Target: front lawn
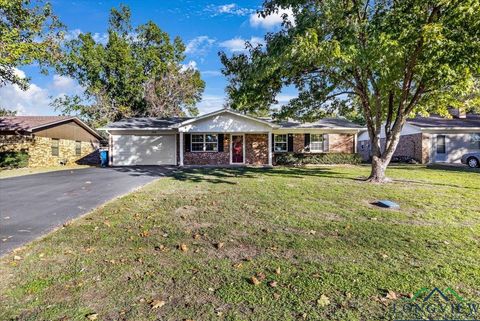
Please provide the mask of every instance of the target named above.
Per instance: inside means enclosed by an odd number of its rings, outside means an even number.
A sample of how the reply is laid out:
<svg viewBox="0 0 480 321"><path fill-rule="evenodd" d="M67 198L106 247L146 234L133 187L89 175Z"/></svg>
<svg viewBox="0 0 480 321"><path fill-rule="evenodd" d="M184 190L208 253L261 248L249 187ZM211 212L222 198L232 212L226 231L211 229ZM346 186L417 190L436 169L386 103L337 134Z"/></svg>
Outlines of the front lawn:
<svg viewBox="0 0 480 321"><path fill-rule="evenodd" d="M292 168L258 169L221 169L189 170L155 182L138 191L114 201L17 252L0 259L0 320L226 320L390 320L387 315L393 303L423 288L452 288L464 298L480 301L480 174L475 171L428 169L422 166L400 166L390 169L388 175L396 181L386 185L369 184L357 179L369 175L367 166L341 166L301 169ZM380 199L390 199L402 205L400 210L380 209L371 204Z"/></svg>

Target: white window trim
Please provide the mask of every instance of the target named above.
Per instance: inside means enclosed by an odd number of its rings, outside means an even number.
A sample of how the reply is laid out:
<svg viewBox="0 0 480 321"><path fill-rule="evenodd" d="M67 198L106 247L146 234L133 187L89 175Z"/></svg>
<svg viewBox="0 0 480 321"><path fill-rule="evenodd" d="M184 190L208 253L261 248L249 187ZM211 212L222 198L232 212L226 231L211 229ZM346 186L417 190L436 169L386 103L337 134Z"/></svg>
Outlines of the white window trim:
<svg viewBox="0 0 480 321"><path fill-rule="evenodd" d="M190 139L190 151L194 153L205 153L203 152L209 153L213 153L218 152L219 143L218 134L214 133L192 133ZM216 136L217 140L216 142L207 142L206 140L206 136L209 135ZM203 141L201 142L194 142L193 139L193 135L202 135L203 137ZM216 150L206 150L206 145L207 143L214 144L216 144ZM203 149L201 150L193 150L193 144L203 144Z"/></svg>
<svg viewBox="0 0 480 321"><path fill-rule="evenodd" d="M274 146L274 153L287 153L288 151L288 134L274 134L273 144ZM275 138L278 136L285 136L286 140L278 143L285 144L285 150L281 150L281 151L276 150L276 146L277 142L276 143Z"/></svg>
<svg viewBox="0 0 480 321"><path fill-rule="evenodd" d="M324 143L325 141L324 134L322 134L310 133L310 137L309 150L311 153L323 153L324 151ZM321 143L321 149L316 149L312 148L313 144L314 143ZM321 141L313 141L312 139L313 135L318 135L321 137Z"/></svg>

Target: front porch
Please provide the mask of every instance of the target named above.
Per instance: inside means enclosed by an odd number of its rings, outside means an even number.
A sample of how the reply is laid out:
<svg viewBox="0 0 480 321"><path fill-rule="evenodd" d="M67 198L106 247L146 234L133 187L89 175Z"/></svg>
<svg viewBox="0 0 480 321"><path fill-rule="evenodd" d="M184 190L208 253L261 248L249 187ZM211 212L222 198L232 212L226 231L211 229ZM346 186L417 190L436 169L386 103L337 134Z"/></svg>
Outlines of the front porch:
<svg viewBox="0 0 480 321"><path fill-rule="evenodd" d="M272 145L271 138L271 132L246 133L242 132L214 133L201 133L195 132L189 133L179 132L179 165L182 166L228 166L250 165L259 166L272 166L273 154L271 148L268 147Z"/></svg>

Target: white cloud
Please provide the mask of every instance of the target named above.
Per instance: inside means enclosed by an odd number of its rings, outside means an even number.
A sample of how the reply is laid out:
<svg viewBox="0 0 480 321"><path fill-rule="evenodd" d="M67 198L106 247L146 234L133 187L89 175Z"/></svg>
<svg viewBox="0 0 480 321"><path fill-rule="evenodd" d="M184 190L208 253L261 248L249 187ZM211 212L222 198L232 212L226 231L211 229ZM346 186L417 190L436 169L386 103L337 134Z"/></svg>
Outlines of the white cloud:
<svg viewBox="0 0 480 321"><path fill-rule="evenodd" d="M95 42L105 45L108 41L109 37L108 38L108 33L99 33L97 32L92 34L92 38L93 38Z"/></svg>
<svg viewBox="0 0 480 321"><path fill-rule="evenodd" d="M205 36L199 36L189 41L187 45L186 44L186 48L185 52L188 54L203 56L207 54L216 40L208 37L209 36L203 35Z"/></svg>
<svg viewBox="0 0 480 321"><path fill-rule="evenodd" d="M261 44L264 44L264 40L262 38L258 37L252 37L248 40L245 40L241 38L237 37L229 40L224 41L219 44L221 48L222 47L227 49L231 52L234 53L238 53L243 52L247 50L246 47L245 42L248 41L254 46Z"/></svg>
<svg viewBox="0 0 480 321"><path fill-rule="evenodd" d="M184 71L188 69L191 69L198 70L196 61L192 60L191 60L186 64L182 64L181 66L181 70Z"/></svg>
<svg viewBox="0 0 480 321"><path fill-rule="evenodd" d="M271 30L281 25L283 21L283 15L288 15L288 19L294 24L293 13L292 9L288 8L289 9L279 9L278 13L271 14L263 18L259 14L255 13L250 15L250 19L249 19L251 27L260 27L269 30Z"/></svg>
<svg viewBox="0 0 480 321"><path fill-rule="evenodd" d="M25 72L19 69L14 67L13 70L14 68L14 74L18 77L22 79L26 78L26 76Z"/></svg>
<svg viewBox="0 0 480 321"><path fill-rule="evenodd" d="M29 88L25 91L21 90L17 85L7 85L0 88L0 100L2 103L1 107L12 110L16 110L19 115L38 115L51 114L51 107L49 106L50 100L48 90L40 87L35 84L30 84Z"/></svg>
<svg viewBox="0 0 480 321"><path fill-rule="evenodd" d="M211 5L207 6L206 11L212 13L212 16L216 16L224 14L230 15L243 16L253 13L257 10L254 9L246 8L239 7L236 3L229 3L231 4L217 5L219 6Z"/></svg>
<svg viewBox="0 0 480 321"><path fill-rule="evenodd" d="M204 114L208 113L224 108L225 98L224 96L214 95L204 95L203 94L202 101L197 104L197 106L200 112L200 114Z"/></svg>
<svg viewBox="0 0 480 321"><path fill-rule="evenodd" d="M79 35L83 33L84 32L80 29L73 29L67 31L64 36L64 40L68 41L72 40L77 39ZM94 32L96 33L92 33L92 38L93 38L95 42L100 43L104 45L108 42L108 33L104 33Z"/></svg>
<svg viewBox="0 0 480 321"><path fill-rule="evenodd" d="M75 82L72 78L60 75L55 74L53 77L53 85L55 88L62 89L69 89L74 87L75 86Z"/></svg>
<svg viewBox="0 0 480 321"><path fill-rule="evenodd" d="M82 87L73 79L59 75L53 75L52 79L45 86L41 86L35 83L31 83L26 91L24 91L16 85L7 85L0 88L0 107L17 111L19 115L52 115L59 114L49 105L53 96L55 98L65 94L76 94L82 92ZM26 77L25 72L19 69L15 69L15 73L22 78Z"/></svg>
<svg viewBox="0 0 480 321"><path fill-rule="evenodd" d="M71 29L73 30L69 30L65 33L64 38L67 41L73 40L77 38L83 32L79 29Z"/></svg>

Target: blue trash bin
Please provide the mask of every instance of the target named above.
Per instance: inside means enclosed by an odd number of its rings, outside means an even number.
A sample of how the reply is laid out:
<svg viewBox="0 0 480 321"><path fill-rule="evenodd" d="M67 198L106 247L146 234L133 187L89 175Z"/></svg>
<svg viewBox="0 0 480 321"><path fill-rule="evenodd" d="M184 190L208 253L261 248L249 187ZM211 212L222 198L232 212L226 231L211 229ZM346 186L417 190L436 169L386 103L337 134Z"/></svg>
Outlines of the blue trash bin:
<svg viewBox="0 0 480 321"><path fill-rule="evenodd" d="M108 165L108 151L106 150L101 150L100 153L101 167L107 167Z"/></svg>

